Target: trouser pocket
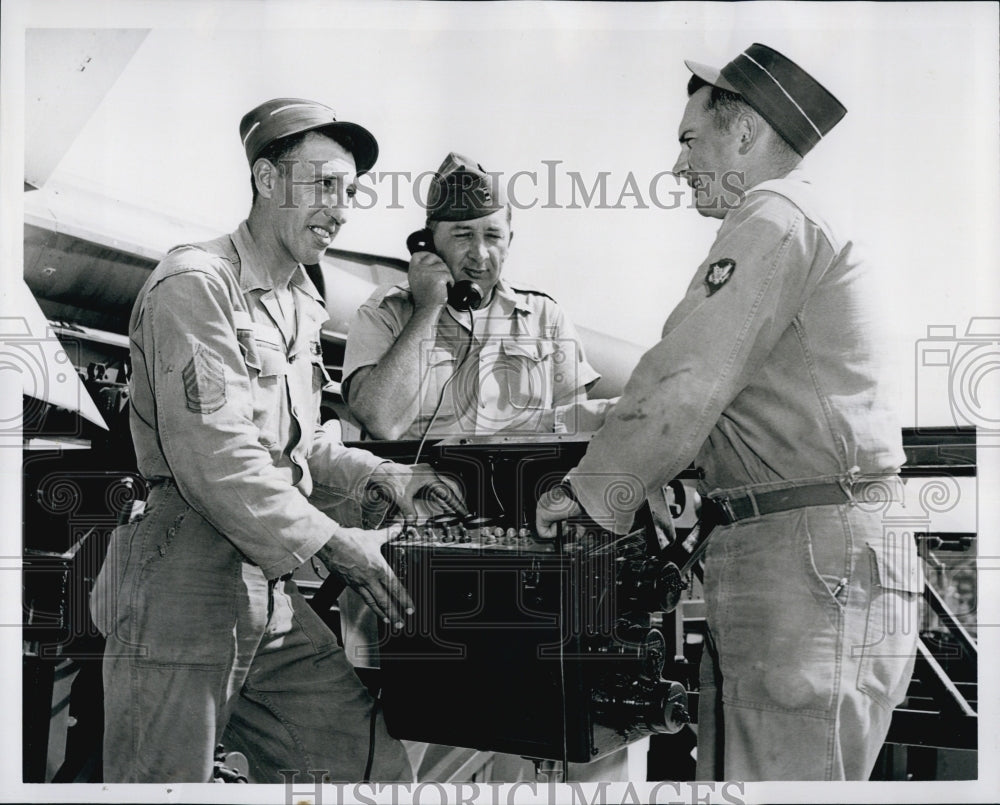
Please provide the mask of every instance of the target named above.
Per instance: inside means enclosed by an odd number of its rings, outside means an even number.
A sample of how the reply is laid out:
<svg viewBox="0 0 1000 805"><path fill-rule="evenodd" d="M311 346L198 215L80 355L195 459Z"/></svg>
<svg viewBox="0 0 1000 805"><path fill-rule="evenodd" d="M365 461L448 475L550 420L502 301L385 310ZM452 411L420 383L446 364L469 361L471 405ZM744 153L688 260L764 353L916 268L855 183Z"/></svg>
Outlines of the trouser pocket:
<svg viewBox="0 0 1000 805"><path fill-rule="evenodd" d="M860 653L857 688L888 708L893 708L903 700L912 674L919 626L916 596L923 591L923 576L912 540L907 539L898 546L886 540L878 548L870 544L868 553L871 584L864 643L852 649L853 654Z"/></svg>
<svg viewBox="0 0 1000 805"><path fill-rule="evenodd" d="M229 665L234 655L237 635L237 614L242 558L229 541L194 510L189 508L170 522L166 531L147 542L144 560L137 572L130 600L135 639L147 649L140 661L153 664L192 667Z"/></svg>
<svg viewBox="0 0 1000 805"><path fill-rule="evenodd" d="M221 666L231 661L236 621L237 593L242 557L232 544L184 501L174 486L153 491L143 520L116 532L100 585L99 601L107 612L95 612L95 621L100 628L113 629L120 646L127 646L136 662L157 665L192 666Z"/></svg>
<svg viewBox="0 0 1000 805"><path fill-rule="evenodd" d="M106 637L114 631L119 620L118 600L134 536L140 523L136 522L115 528L109 541L106 554L90 595L90 610L93 621L99 632Z"/></svg>

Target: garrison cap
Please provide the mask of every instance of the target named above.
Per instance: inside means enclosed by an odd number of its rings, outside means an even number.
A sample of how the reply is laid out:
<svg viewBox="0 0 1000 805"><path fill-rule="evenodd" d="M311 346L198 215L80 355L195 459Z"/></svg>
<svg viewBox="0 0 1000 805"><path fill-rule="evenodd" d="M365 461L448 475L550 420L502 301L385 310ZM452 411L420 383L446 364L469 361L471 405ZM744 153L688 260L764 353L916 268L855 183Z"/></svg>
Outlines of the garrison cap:
<svg viewBox="0 0 1000 805"><path fill-rule="evenodd" d="M507 201L499 185L498 177L489 175L481 165L462 155L452 152L445 159L435 174L428 191L427 204L427 221L461 221L481 218L506 207Z"/></svg>
<svg viewBox="0 0 1000 805"><path fill-rule="evenodd" d="M240 135L251 167L267 146L279 138L313 130L327 134L343 144L354 156L358 175L365 173L374 165L378 155L378 145L373 135L365 128L357 124L345 121L338 121L332 108L309 100L293 98L276 98L261 104L246 114L240 122Z"/></svg>
<svg viewBox="0 0 1000 805"><path fill-rule="evenodd" d="M765 45L754 43L721 69L689 61L684 62L693 74L712 85L738 94L769 122L799 155L804 156L843 118L847 110L833 95L803 69L782 54Z"/></svg>

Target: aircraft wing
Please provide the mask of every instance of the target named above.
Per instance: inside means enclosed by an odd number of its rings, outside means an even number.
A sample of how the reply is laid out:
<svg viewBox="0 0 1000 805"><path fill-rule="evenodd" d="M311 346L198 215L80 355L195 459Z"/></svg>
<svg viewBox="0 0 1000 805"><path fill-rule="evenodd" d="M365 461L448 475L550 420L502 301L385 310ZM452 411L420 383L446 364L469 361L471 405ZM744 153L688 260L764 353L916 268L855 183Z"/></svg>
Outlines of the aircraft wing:
<svg viewBox="0 0 1000 805"><path fill-rule="evenodd" d="M15 374L24 394L62 408L74 411L107 431L107 425L83 384L69 356L53 332L45 315L24 280L20 279L14 284L9 315L4 315L2 323L3 331L0 347L0 367L12 381Z"/></svg>

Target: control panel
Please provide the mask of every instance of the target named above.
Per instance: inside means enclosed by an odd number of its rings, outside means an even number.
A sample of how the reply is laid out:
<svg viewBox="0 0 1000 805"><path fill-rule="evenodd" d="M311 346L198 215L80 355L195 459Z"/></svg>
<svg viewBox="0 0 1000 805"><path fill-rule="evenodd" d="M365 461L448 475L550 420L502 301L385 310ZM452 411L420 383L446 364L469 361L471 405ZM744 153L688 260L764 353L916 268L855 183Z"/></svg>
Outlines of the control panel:
<svg viewBox="0 0 1000 805"><path fill-rule="evenodd" d="M676 568L659 549L649 513L638 516L630 534L617 536L585 517L562 523L555 538L543 539L533 529L534 504L540 494L574 466L586 444L477 444L428 451L425 458L440 472L462 479L474 517L433 516L410 526L383 547L385 557L415 603L415 614L400 628L383 624L380 642L382 697L387 727L395 737L562 761L585 762L601 757L647 734L676 732L690 720L684 684L663 677L664 662L674 655L672 622L663 623L683 586Z"/></svg>

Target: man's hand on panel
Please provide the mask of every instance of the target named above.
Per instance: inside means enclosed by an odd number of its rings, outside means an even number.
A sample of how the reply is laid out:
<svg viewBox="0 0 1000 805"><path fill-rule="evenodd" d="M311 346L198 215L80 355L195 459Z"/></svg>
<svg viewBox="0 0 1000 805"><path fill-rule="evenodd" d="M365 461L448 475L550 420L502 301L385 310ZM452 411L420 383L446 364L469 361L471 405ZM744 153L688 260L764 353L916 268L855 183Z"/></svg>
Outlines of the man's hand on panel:
<svg viewBox="0 0 1000 805"><path fill-rule="evenodd" d="M585 514L583 507L577 502L568 483L564 482L545 492L539 499L536 510L536 531L539 536L545 538L551 538L556 536L556 524L569 518Z"/></svg>
<svg viewBox="0 0 1000 805"><path fill-rule="evenodd" d="M355 528L338 528L333 537L315 554L332 573L337 573L348 584L359 593L368 605L382 620L401 627L406 614L412 614L414 607L412 600L381 554L381 546L399 535L400 527L395 526L374 530L366 530Z"/></svg>
<svg viewBox="0 0 1000 805"><path fill-rule="evenodd" d="M463 499L460 485L453 479L439 475L427 463L408 466L386 461L371 474L368 484L367 495L375 506L384 505L388 508L386 519L400 518L407 523L413 523L421 516L447 513L466 517L469 513Z"/></svg>

